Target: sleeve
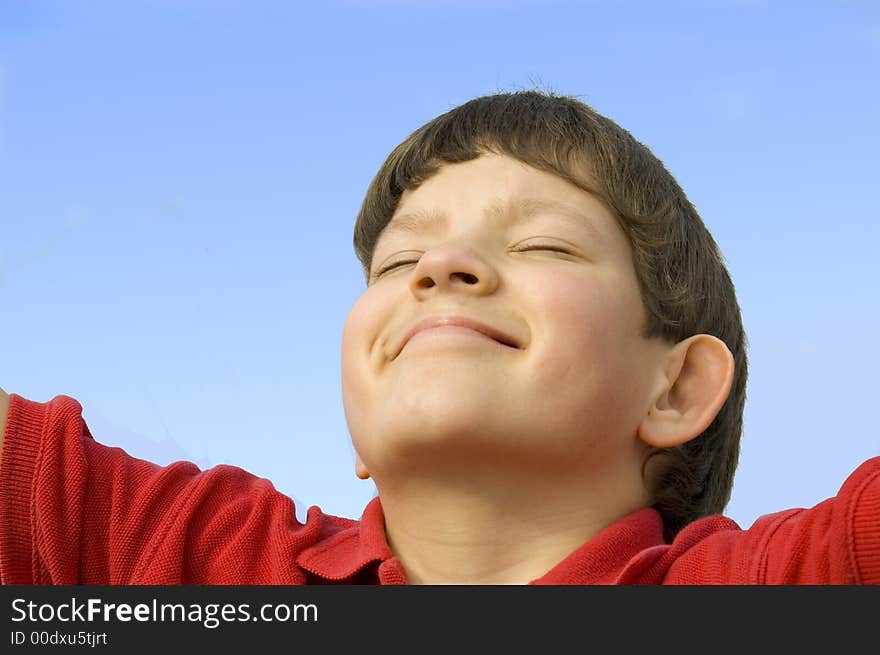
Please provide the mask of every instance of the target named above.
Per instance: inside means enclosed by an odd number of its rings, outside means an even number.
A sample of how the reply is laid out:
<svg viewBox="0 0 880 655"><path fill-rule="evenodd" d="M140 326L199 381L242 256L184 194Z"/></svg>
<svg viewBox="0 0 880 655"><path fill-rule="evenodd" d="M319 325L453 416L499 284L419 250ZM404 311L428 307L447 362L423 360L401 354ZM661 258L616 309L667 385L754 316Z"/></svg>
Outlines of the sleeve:
<svg viewBox="0 0 880 655"><path fill-rule="evenodd" d="M777 585L880 585L880 456L864 462L844 482L837 495L810 508L792 509L762 516L747 530L742 530L733 521L717 515L700 519L684 529L652 567L655 578L668 568L665 578L666 584Z"/></svg>
<svg viewBox="0 0 880 655"><path fill-rule="evenodd" d="M880 584L880 456L865 462L848 477L836 496L809 509L793 510L760 518L748 532L760 539L755 550L761 555L754 562L756 569L754 573L759 582L766 584L851 584L872 585Z"/></svg>
<svg viewBox="0 0 880 655"><path fill-rule="evenodd" d="M0 580L4 584L202 584L265 583L275 575L278 562L296 554L280 552L274 547L293 533L292 546L308 546L313 529L298 524L292 501L277 492L269 482L231 466L218 466L203 472L189 462L178 462L164 467L129 456L123 449L104 446L93 439L82 417L82 408L75 399L59 395L47 403L36 403L12 394L0 469ZM284 583L297 584L298 580L285 578Z"/></svg>

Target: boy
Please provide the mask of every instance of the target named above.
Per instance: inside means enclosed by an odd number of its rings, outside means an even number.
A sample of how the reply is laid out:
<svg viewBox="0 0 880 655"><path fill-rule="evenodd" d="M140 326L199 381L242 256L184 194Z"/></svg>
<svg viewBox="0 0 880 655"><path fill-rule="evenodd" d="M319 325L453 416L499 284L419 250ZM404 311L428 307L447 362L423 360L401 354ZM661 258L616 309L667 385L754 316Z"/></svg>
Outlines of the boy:
<svg viewBox="0 0 880 655"><path fill-rule="evenodd" d="M0 571L3 583L104 584L628 584L879 583L880 575L880 457L867 461L850 476L836 497L809 510L791 510L762 517L747 531L720 515L729 497L737 459L747 376L746 343L735 293L715 243L681 189L659 161L623 129L575 99L535 91L479 97L427 123L391 152L367 191L353 234L368 285L346 319L342 342L343 403L361 478L372 477L379 493L358 521L329 516L312 506L305 524L298 523L291 501L266 482L228 465L201 472L186 462L159 467L93 441L75 400L60 396L45 404L1 394L8 411L0 477Z"/></svg>

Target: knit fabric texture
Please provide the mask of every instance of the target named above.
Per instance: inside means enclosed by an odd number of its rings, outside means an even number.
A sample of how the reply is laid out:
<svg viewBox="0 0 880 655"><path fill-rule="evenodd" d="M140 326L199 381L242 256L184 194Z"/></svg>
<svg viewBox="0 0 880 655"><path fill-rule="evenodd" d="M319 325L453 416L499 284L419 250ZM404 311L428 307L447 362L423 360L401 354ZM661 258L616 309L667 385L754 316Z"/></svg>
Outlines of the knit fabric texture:
<svg viewBox="0 0 880 655"><path fill-rule="evenodd" d="M304 523L298 520L292 500L277 491L269 481L225 464L203 471L183 461L163 467L131 456L119 448L105 446L92 438L77 400L63 395L41 404L12 393L0 468L0 580L1 584L150 585L193 584L407 584L406 571L386 542L381 499L372 499L359 521L330 515L310 506ZM837 495L809 509L792 509L762 516L747 530L724 516L705 517L684 528L671 543L664 543L661 516L650 507L636 511L598 533L531 584L663 584L696 585L791 584L880 584L880 456L863 463L847 478Z"/></svg>

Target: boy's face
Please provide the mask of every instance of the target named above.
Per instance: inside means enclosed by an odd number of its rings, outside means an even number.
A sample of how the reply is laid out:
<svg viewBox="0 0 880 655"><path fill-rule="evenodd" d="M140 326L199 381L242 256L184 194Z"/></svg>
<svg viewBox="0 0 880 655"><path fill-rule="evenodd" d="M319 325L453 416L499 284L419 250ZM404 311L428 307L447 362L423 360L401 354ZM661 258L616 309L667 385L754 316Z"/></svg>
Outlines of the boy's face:
<svg viewBox="0 0 880 655"><path fill-rule="evenodd" d="M590 194L560 178L504 156L486 155L470 162L445 166L416 190L406 192L375 247L370 284L348 314L342 337L342 389L346 418L359 459L359 473L379 479L427 468L467 472L508 465L551 475L574 467L580 472L610 474L640 457L635 433L650 404L649 393L665 346L639 336L645 317L628 241L608 209ZM474 320L495 331L495 340L475 330L445 327L422 331L404 343L414 326L428 318ZM427 213L442 216L414 222L405 217ZM378 275L384 267L402 264Z"/></svg>

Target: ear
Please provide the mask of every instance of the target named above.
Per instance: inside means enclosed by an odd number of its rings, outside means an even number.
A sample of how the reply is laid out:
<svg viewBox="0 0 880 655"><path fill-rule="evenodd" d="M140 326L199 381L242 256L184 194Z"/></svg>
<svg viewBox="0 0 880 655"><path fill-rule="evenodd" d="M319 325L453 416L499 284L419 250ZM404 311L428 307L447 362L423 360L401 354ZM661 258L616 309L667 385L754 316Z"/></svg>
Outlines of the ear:
<svg viewBox="0 0 880 655"><path fill-rule="evenodd" d="M668 448L682 444L700 435L712 422L727 398L731 389L735 365L733 356L723 341L711 335L699 334L675 344L669 354L666 368L652 403L638 430L639 438L649 445L658 448Z"/></svg>
<svg viewBox="0 0 880 655"><path fill-rule="evenodd" d="M370 475L365 465L359 455L356 455L356 474L358 478L365 480L370 478Z"/></svg>

